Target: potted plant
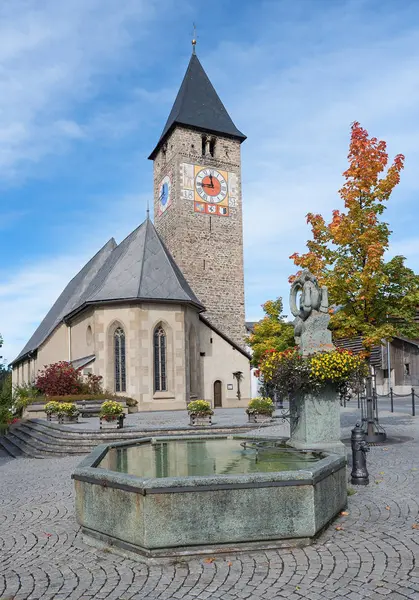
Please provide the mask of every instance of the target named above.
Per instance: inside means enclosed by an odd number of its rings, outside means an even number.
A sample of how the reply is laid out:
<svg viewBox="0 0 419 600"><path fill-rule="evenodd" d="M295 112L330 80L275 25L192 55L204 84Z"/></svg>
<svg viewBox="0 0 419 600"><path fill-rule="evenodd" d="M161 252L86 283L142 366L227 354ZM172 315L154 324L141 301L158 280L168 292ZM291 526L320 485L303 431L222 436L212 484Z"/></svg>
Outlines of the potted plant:
<svg viewBox="0 0 419 600"><path fill-rule="evenodd" d="M125 414L123 408L119 402L110 400L102 403L100 413L100 429L104 428L107 424L110 427L118 428L122 428L124 423Z"/></svg>
<svg viewBox="0 0 419 600"><path fill-rule="evenodd" d="M190 419L190 425L195 426L212 425L212 421L211 418L214 413L209 402L204 400L196 400L189 403L187 408Z"/></svg>
<svg viewBox="0 0 419 600"><path fill-rule="evenodd" d="M271 420L275 407L273 401L269 398L262 398L258 397L251 400L248 405L246 412L248 415L249 422L254 423L262 423Z"/></svg>
<svg viewBox="0 0 419 600"><path fill-rule="evenodd" d="M60 424L65 423L71 423L78 422L79 411L78 410L76 404L69 402L58 403L58 409L57 413L58 417L58 421Z"/></svg>
<svg viewBox="0 0 419 600"><path fill-rule="evenodd" d="M54 419L58 419L58 414L60 406L60 403L56 401L51 401L47 403L46 402L44 409L47 416L47 420L50 421Z"/></svg>

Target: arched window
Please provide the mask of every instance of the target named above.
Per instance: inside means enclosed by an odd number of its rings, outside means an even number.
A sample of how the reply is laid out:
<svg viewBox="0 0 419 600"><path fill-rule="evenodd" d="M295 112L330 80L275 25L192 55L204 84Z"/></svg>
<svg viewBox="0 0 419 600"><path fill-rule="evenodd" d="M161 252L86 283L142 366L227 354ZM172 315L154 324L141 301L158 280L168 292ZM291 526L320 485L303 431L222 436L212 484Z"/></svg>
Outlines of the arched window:
<svg viewBox="0 0 419 600"><path fill-rule="evenodd" d="M154 391L167 391L167 353L166 334L162 326L158 325L155 329L154 334Z"/></svg>
<svg viewBox="0 0 419 600"><path fill-rule="evenodd" d="M115 387L115 392L126 392L126 379L125 356L125 334L122 328L118 327L114 333L114 365Z"/></svg>

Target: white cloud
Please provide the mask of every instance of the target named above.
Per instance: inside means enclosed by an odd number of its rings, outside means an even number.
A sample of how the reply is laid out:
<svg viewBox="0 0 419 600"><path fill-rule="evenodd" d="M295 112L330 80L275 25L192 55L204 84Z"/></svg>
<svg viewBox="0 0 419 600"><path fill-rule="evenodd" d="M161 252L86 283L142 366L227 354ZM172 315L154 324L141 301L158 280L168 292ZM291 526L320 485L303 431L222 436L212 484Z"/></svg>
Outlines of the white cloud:
<svg viewBox="0 0 419 600"><path fill-rule="evenodd" d="M14 0L14 2L3 2L0 7L0 174L4 177L17 177L21 172L22 164L36 161L60 148L62 139L76 139L84 136L81 126L68 116L75 105L95 96L100 78L106 70L122 65L124 60L128 62L133 48L134 33L136 42L146 33L149 23L155 16L156 0L125 0L121 3L110 0L73 0L69 2L57 2L53 0Z"/></svg>

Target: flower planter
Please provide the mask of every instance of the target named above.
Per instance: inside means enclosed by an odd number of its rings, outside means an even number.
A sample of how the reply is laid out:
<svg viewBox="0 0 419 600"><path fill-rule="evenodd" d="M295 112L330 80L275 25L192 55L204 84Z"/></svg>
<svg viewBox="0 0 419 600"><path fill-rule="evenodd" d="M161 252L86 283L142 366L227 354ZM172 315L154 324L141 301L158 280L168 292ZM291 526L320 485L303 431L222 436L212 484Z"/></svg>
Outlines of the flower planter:
<svg viewBox="0 0 419 600"><path fill-rule="evenodd" d="M47 412L47 421L58 421L58 415L56 413L48 414Z"/></svg>
<svg viewBox="0 0 419 600"><path fill-rule="evenodd" d="M189 413L190 419L190 425L193 426L211 426L212 424L212 415L210 414L205 414Z"/></svg>
<svg viewBox="0 0 419 600"><path fill-rule="evenodd" d="M248 412L248 419L249 423L253 423L260 424L270 422L272 419L272 414L266 414L255 412Z"/></svg>
<svg viewBox="0 0 419 600"><path fill-rule="evenodd" d="M65 415L59 415L58 418L58 422L59 424L72 423L78 423L78 414L76 415L69 415L63 414Z"/></svg>
<svg viewBox="0 0 419 600"><path fill-rule="evenodd" d="M100 417L100 429L118 429L123 428L124 424L124 422L125 414L120 414L122 415L111 417Z"/></svg>

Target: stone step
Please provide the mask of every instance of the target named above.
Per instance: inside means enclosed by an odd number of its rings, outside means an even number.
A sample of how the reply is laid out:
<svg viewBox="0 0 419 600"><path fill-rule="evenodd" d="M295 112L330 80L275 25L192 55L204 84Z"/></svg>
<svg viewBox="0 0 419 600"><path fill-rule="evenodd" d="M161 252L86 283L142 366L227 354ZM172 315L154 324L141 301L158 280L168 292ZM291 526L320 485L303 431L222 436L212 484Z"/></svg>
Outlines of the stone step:
<svg viewBox="0 0 419 600"><path fill-rule="evenodd" d="M133 429L119 430L114 429L99 431L98 430L92 431L80 429L78 432L66 426L35 419L28 420L20 422L25 425L26 428L41 432L48 436L52 439L69 441L74 440L77 444L84 440L89 441L94 441L96 445L110 441L132 439L149 435L142 430Z"/></svg>
<svg viewBox="0 0 419 600"><path fill-rule="evenodd" d="M50 455L51 453L56 455L63 454L83 454L91 452L92 444L79 444L75 440L73 444L69 444L63 441L56 441L30 429L28 431L24 426L15 426L11 431L13 435L33 448L37 451Z"/></svg>
<svg viewBox="0 0 419 600"><path fill-rule="evenodd" d="M6 434L1 436L0 437L0 448L3 449L7 456L10 456L14 458L17 458L23 455L23 454L19 448L12 443L7 439L6 438Z"/></svg>
<svg viewBox="0 0 419 600"><path fill-rule="evenodd" d="M3 439L3 444L5 440L8 445L8 451L13 454L15 458L21 457L40 458L44 458L44 456L35 448L29 445L25 442L16 437L10 430Z"/></svg>

